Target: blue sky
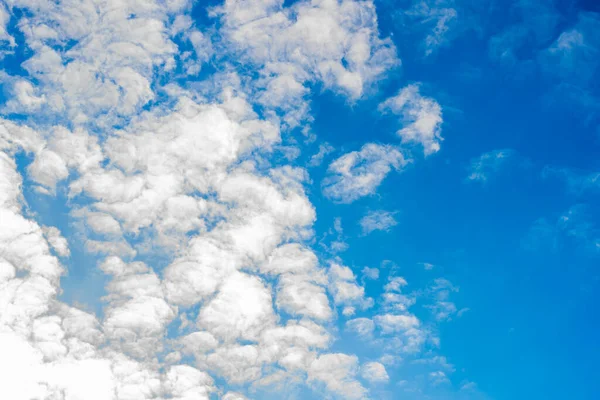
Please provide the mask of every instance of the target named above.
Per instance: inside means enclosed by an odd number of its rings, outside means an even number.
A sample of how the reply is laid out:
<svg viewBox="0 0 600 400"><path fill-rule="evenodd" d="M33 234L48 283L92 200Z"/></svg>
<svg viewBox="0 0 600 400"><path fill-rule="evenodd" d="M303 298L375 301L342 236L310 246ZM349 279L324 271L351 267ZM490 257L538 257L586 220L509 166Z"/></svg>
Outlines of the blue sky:
<svg viewBox="0 0 600 400"><path fill-rule="evenodd" d="M301 1L154 2L64 1L48 4L17 0L0 2L0 176L0 292L0 350L11 353L0 362L0 371L14 384L0 389L1 398L111 399L596 399L600 390L598 367L600 319L600 202L600 6L593 1L518 0ZM75 370L89 378L70 378Z"/></svg>

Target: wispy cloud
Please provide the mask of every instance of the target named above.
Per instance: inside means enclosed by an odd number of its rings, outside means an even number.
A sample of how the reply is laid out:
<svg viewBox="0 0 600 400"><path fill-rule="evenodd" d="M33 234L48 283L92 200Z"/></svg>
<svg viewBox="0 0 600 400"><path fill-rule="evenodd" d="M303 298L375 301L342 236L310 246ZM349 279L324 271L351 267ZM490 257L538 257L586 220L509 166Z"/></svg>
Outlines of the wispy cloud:
<svg viewBox="0 0 600 400"><path fill-rule="evenodd" d="M543 170L541 175L545 178L556 177L564 181L570 193L577 195L582 195L588 193L600 192L600 172L586 172L572 169L547 166Z"/></svg>
<svg viewBox="0 0 600 400"><path fill-rule="evenodd" d="M541 218L535 221L522 241L523 246L528 249L537 251L544 249L554 252L572 249L579 250L583 250L585 254L596 256L600 254L600 230L590 217L588 211L589 207L583 204L578 204L571 207L563 213L555 220L545 218Z"/></svg>
<svg viewBox="0 0 600 400"><path fill-rule="evenodd" d="M472 159L468 171L468 175L465 180L468 182L476 182L484 184L491 178L497 174L513 160L516 158L516 152L511 149L502 149L500 150L495 150L484 153L478 157Z"/></svg>
<svg viewBox="0 0 600 400"><path fill-rule="evenodd" d="M392 212L383 210L375 210L367 213L359 222L360 226L361 226L363 235L367 235L372 232L378 230L385 231L389 231L393 227L397 225L397 222L395 218L396 212Z"/></svg>
<svg viewBox="0 0 600 400"><path fill-rule="evenodd" d="M309 167L315 167L321 165L326 156L333 152L335 150L334 147L327 143L324 143L320 145L317 153L312 156L311 157L308 164Z"/></svg>

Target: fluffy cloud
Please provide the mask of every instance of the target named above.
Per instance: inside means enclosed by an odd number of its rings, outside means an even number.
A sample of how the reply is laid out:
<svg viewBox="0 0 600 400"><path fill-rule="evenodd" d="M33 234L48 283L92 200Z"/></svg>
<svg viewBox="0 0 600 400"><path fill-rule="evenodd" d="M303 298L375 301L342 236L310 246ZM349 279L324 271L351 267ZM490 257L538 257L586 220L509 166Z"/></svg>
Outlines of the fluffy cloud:
<svg viewBox="0 0 600 400"><path fill-rule="evenodd" d="M198 318L198 325L205 328L216 336L226 341L234 340L238 338L248 340L256 339L262 330L267 328L275 323L275 318L272 308L272 301L270 293L261 281L257 278L240 273L235 273L226 281L215 298L210 301L201 311Z"/></svg>
<svg viewBox="0 0 600 400"><path fill-rule="evenodd" d="M364 308L369 308L372 304L372 299L365 297L365 289L357 283L355 276L351 269L345 266L333 263L329 269L330 290L337 305L344 307L343 311L344 315L353 315L355 307Z"/></svg>
<svg viewBox="0 0 600 400"><path fill-rule="evenodd" d="M361 368L361 374L363 378L372 383L386 382L390 379L385 368L381 363L377 362L369 362L364 364Z"/></svg>
<svg viewBox="0 0 600 400"><path fill-rule="evenodd" d="M194 399L203 400L210 398L210 393L214 392L213 380L209 375L190 366L184 365L178 365L170 368L166 375L165 384L166 393L174 400L190 400Z"/></svg>
<svg viewBox="0 0 600 400"><path fill-rule="evenodd" d="M176 310L166 302L161 283L157 275L141 262L127 264L115 257L109 257L100 267L105 273L113 275L113 279L107 286L108 295L104 299L110 303L105 310L104 329L109 339L115 341L117 347L121 348L124 353L133 355L138 358L153 357L156 351L161 349L165 326L175 317Z"/></svg>
<svg viewBox="0 0 600 400"><path fill-rule="evenodd" d="M328 88L344 93L353 100L362 96L366 88L389 69L398 64L393 43L388 39L380 39L378 31L375 9L372 1L302 1L288 8L283 6L283 0L263 1L250 4L240 0L228 0L214 11L221 16L224 26L222 32L229 47L243 61L258 67L261 77L258 81L258 101L267 108L282 113L287 124L296 127L306 116L308 106L303 99L308 92L307 86L318 81Z"/></svg>
<svg viewBox="0 0 600 400"><path fill-rule="evenodd" d="M327 389L342 396L347 399L361 399L366 395L366 391L362 385L355 379L358 371L358 359L354 356L339 353L322 355L311 363L309 371L309 381L320 382L324 384Z"/></svg>
<svg viewBox="0 0 600 400"><path fill-rule="evenodd" d="M16 45L14 38L8 33L7 28L8 23L10 19L10 15L9 12L3 3L0 7L0 43L5 44L1 42L7 42L8 45L12 47Z"/></svg>
<svg viewBox="0 0 600 400"><path fill-rule="evenodd" d="M386 368L378 362L361 363L356 355L330 352L337 333L334 306L346 317L375 305L350 269L338 259L323 261L313 248L316 212L306 193L307 170L273 158L273 152L287 138L288 129L300 126L308 133L310 89L318 85L356 101L364 96L398 61L391 41L380 37L374 5L368 1L303 1L286 8L279 0L254 3L228 1L210 13L219 20L213 31L199 32L189 14L192 5L186 1L61 1L47 4L33 0L13 0L0 7L0 41L16 44L6 28L14 17L26 58L19 76L1 75L9 96L0 112L26 116L17 122L0 119L0 351L0 373L9 382L0 388L0 397L14 399L210 399L232 385L240 392L226 392L224 399L245 399L246 392L307 383L324 397L367 398L370 394L359 380L383 383L388 380ZM332 162L322 191L335 202L350 202L373 193L390 171L401 170L408 162L396 147L371 143ZM384 297L375 317L348 320L346 327L364 337L386 337L405 353L416 350L425 335L421 321L404 309L390 307L392 300ZM96 274L95 284L104 285L103 312L88 312L60 301L61 281L67 262L80 262L79 251L89 258L82 267ZM61 201L66 192L70 226L41 226L26 208L22 173L46 201ZM217 73L196 85L182 83L180 78L197 74L212 56L222 62ZM400 108L422 128L411 109L429 104L419 96ZM332 148L324 143L309 165L320 164ZM343 248L340 220L336 223L337 240L330 246L334 253ZM391 283L387 291L400 295L399 282ZM24 168L15 161L16 154L25 154ZM70 250L79 256L69 261Z"/></svg>
<svg viewBox="0 0 600 400"><path fill-rule="evenodd" d="M401 138L403 143L416 143L422 145L425 156L438 152L440 149L440 142L443 140L441 136L442 110L440 106L434 99L422 96L418 85L412 84L400 90L397 95L389 98L379 105L379 110L384 113L390 113L401 116L400 121L403 127L396 132Z"/></svg>
<svg viewBox="0 0 600 400"><path fill-rule="evenodd" d="M62 236L60 231L55 227L46 227L42 227L43 232L46 239L52 248L59 256L64 257L68 257L70 254L70 252L67 240Z"/></svg>
<svg viewBox="0 0 600 400"><path fill-rule="evenodd" d="M354 332L360 336L365 337L370 336L373 332L375 328L375 324L371 319L365 318L355 318L357 319L348 320L346 323L346 329L350 331Z"/></svg>
<svg viewBox="0 0 600 400"><path fill-rule="evenodd" d="M342 156L331 163L328 169L328 175L324 180L322 185L324 195L337 202L350 203L362 197L373 194L388 173L394 170L401 170L408 162L400 151L392 146L370 143L363 146L360 151L353 151Z"/></svg>
<svg viewBox="0 0 600 400"><path fill-rule="evenodd" d="M10 1L10 6L27 10L29 17L22 20L19 27L32 54L22 65L33 79L40 83L37 88L40 92L37 98L27 89L29 82L18 81L16 89L20 94L12 107L28 110L33 106L44 107L43 112L60 113L77 123L110 124L119 118L131 115L155 96L151 86L155 68L160 67L168 70L173 68L176 46L169 37L167 24L169 16L177 12L186 3L177 1L166 5L153 1L142 4L137 1L118 2L106 0L101 3L68 1L44 4L27 0ZM59 46L69 42L70 46ZM110 10L107 14L100 10Z"/></svg>

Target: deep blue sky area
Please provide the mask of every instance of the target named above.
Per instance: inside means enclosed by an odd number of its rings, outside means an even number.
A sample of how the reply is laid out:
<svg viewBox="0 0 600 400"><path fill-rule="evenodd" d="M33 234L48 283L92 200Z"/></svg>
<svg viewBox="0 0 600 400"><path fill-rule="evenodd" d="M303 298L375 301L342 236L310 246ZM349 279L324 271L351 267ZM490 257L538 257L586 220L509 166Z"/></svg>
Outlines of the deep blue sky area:
<svg viewBox="0 0 600 400"><path fill-rule="evenodd" d="M496 399L593 399L600 394L600 371L596 366L600 351L600 296L598 292L600 281L598 249L587 250L582 243L561 237L533 249L524 245L535 221L543 217L553 223L574 204L585 204L588 209L587 223L594 227L598 222L598 189L579 194L569 192L564 181L543 175L544 167L566 167L583 174L599 170L598 109L581 104L556 92L557 81L549 75L557 65L541 66L537 63L538 49L523 49L526 60L518 60L510 66L488 59L490 36L510 28L509 2L497 3L493 16L482 25L464 26L465 32L427 58L413 41L401 39L408 27L395 24L396 2L380 2L378 10L381 32L392 32L403 62L401 72L384 83L383 90L393 91L410 82L423 82L422 92L435 97L444 107L443 145L440 153L387 178L377 196L360 200L337 210L320 197L317 180L312 194L320 216L317 226L331 223L323 215L341 215L351 237L361 232L356 222L367 209L382 208L398 210L398 224L392 231L349 239L349 249L343 256L357 269L391 259L411 282L440 271L460 288L459 303L471 310L441 329L440 335L447 357L461 370L467 371L483 392ZM372 119L373 100L369 99L346 110L343 99L323 95L314 101L316 135L330 144L355 149L365 139L387 143L397 141L391 124L383 118ZM483 184L466 181L472 159L495 149L513 149L514 157ZM573 26L581 11L580 5L570 5L568 14L559 14L561 30ZM435 264L433 271L418 270L419 261ZM556 29L542 46L551 44L562 33ZM597 94L595 81L585 89ZM574 62L574 75L583 67ZM520 21L526 27L531 21Z"/></svg>

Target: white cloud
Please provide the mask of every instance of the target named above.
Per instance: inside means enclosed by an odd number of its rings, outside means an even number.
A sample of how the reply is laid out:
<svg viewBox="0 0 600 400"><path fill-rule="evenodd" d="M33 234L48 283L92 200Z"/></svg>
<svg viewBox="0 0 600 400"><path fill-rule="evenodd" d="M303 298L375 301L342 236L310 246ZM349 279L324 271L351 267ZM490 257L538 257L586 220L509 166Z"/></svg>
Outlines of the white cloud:
<svg viewBox="0 0 600 400"><path fill-rule="evenodd" d="M362 197L373 194L386 176L394 169L400 171L408 162L404 157L402 153L392 146L370 143L363 146L360 151L354 151L346 154L335 160L329 165L327 177L323 181L322 186L324 195L336 202L345 203L350 203Z"/></svg>
<svg viewBox="0 0 600 400"><path fill-rule="evenodd" d="M385 314L383 315L379 315L374 318L377 324L381 329L383 333L387 334L392 333L403 331L407 331L416 328L420 327L420 321L413 315L399 315Z"/></svg>
<svg viewBox="0 0 600 400"><path fill-rule="evenodd" d="M367 392L356 379L358 368L358 359L354 356L339 353L322 355L312 362L308 371L308 377L309 381L316 381L324 383L327 389L342 396L347 399L363 399Z"/></svg>
<svg viewBox="0 0 600 400"><path fill-rule="evenodd" d="M365 289L357 283L355 275L350 268L334 263L332 263L329 269L329 280L330 290L336 304L341 306L367 308L372 305L372 299L368 298L365 298ZM353 314L354 308L347 308L347 312L344 314Z"/></svg>
<svg viewBox="0 0 600 400"><path fill-rule="evenodd" d="M360 336L364 337L368 337L374 332L375 326L374 322L368 318L355 318L357 319L348 320L346 323L346 329L356 333Z"/></svg>
<svg viewBox="0 0 600 400"><path fill-rule="evenodd" d="M203 307L198 317L198 325L225 341L231 341L237 339L256 340L262 330L274 325L275 317L272 307L272 301L270 292L258 278L241 273L235 273L227 279L214 299Z"/></svg>
<svg viewBox="0 0 600 400"><path fill-rule="evenodd" d="M109 361L96 356L102 335L95 326L95 319L90 315L53 301L59 290L59 279L63 269L56 258L50 254L50 248L44 236L53 241L57 252L67 253L58 231L51 229L42 229L36 222L23 218L19 201L21 180L14 162L4 151L0 155L0 185L6 189L0 197L0 253L0 307L3 311L0 321L0 350L5 356L0 359L0 371L5 381L0 388L0 397L13 399L48 398L60 395L72 398L111 399L114 393L114 384Z"/></svg>
<svg viewBox="0 0 600 400"><path fill-rule="evenodd" d="M406 313L408 309L416 303L416 294L405 294L404 289L408 284L404 278L393 276L389 278L388 282L384 287L384 293L381 295L383 308L387 311L394 312Z"/></svg>
<svg viewBox="0 0 600 400"><path fill-rule="evenodd" d="M425 291L425 294L431 299L432 303L424 306L431 310L434 318L438 321L445 321L449 320L455 315L460 316L469 309L462 309L459 311L455 304L451 299L451 294L459 291L459 288L446 279L442 278L436 278L433 282Z"/></svg>
<svg viewBox="0 0 600 400"><path fill-rule="evenodd" d="M29 165L28 172L35 181L49 188L51 192L54 192L56 183L64 179L68 176L69 172L63 159L59 155L52 151L44 150L35 158L34 162Z"/></svg>
<svg viewBox="0 0 600 400"><path fill-rule="evenodd" d="M433 384L434 385L436 386L444 384L450 383L450 381L447 376L445 372L441 371L435 371L429 373L429 377Z"/></svg>
<svg viewBox="0 0 600 400"><path fill-rule="evenodd" d="M216 9L224 24L223 33L232 52L244 62L255 66L259 69L262 79L258 80L259 102L269 108L283 113L286 124L296 127L306 116L308 106L303 98L308 92L307 86L311 83L320 82L327 88L344 93L351 99L359 99L368 87L387 71L399 63L391 40L379 38L375 8L371 1L360 2L352 1L337 2L333 1L300 2L289 8L282 7L282 1L262 1L251 5L241 1L233 0Z"/></svg>
<svg viewBox="0 0 600 400"><path fill-rule="evenodd" d="M219 346L216 351L207 356L206 363L212 369L232 383L236 384L254 381L258 380L262 373L262 366L263 362L259 359L259 348L255 345L232 345L228 346Z"/></svg>
<svg viewBox="0 0 600 400"><path fill-rule="evenodd" d="M24 34L26 43L33 52L32 56L22 64L26 71L40 83L37 88L41 91L40 99L44 99L44 112L61 113L77 123L110 124L120 117L129 116L154 97L151 87L154 68L159 66L167 70L173 69L176 47L169 37L167 26L168 15L176 11L175 3L166 6L158 2L147 2L142 5L136 1L115 2L111 0L105 0L98 4L88 1L81 2L67 1L42 5L34 1L24 0L16 2L15 6L29 10L28 18L21 19L20 29ZM41 106L43 102L20 90L20 102L26 110L33 105ZM76 42L66 50L55 47L57 43ZM104 15L102 10L112 10L108 15Z"/></svg>
<svg viewBox="0 0 600 400"><path fill-rule="evenodd" d="M383 210L369 211L359 222L362 229L363 234L366 235L376 230L389 231L389 229L397 225L397 222L394 217L395 212L391 212Z"/></svg>
<svg viewBox="0 0 600 400"><path fill-rule="evenodd" d="M385 368L384 365L378 362L369 362L364 364L361 368L361 376L366 380L372 383L384 383L389 381L389 377Z"/></svg>
<svg viewBox="0 0 600 400"><path fill-rule="evenodd" d="M45 237L48 242L52 248L59 256L64 257L68 257L70 254L70 252L67 240L63 237L61 233L56 227L52 227L44 226L42 228Z"/></svg>
<svg viewBox="0 0 600 400"><path fill-rule="evenodd" d="M13 86L13 91L14 99L8 101L6 106L7 110L16 109L21 107L29 111L29 112L36 111L46 102L46 95L37 96L35 87L30 82L23 80L17 80Z"/></svg>
<svg viewBox="0 0 600 400"><path fill-rule="evenodd" d="M85 215L87 224L94 232L107 235L113 235L120 236L122 232L119 222L115 218L110 215L105 213L95 212L86 212Z"/></svg>
<svg viewBox="0 0 600 400"><path fill-rule="evenodd" d="M311 87L320 85L352 101L362 98L397 61L392 41L380 38L374 6L370 1L302 1L284 9L281 0L253 4L231 0L215 11L221 20L213 30L198 31L189 15L191 2L88 0L45 3L32 0L16 0L10 4L26 12L16 25L23 35L28 59L22 65L28 77L3 77L13 97L0 112L25 114L20 124L0 119L0 337L0 374L10 381L0 387L0 398L131 399L208 399L233 385L238 391L225 394L223 399L244 399L248 390L309 383L325 397L366 398L367 392L357 378L383 382L388 371L379 363L361 364L357 356L329 352L337 333L331 300L346 317L373 305L351 270L337 262L324 264L309 246L314 243L315 208L306 194L307 170L278 162L277 167L270 163L273 150L289 144L280 132L310 121L308 100ZM58 297L64 268L57 256L68 257L69 245L57 227L42 227L24 210L23 180L13 156L23 150L32 160L25 171L42 192L51 195L65 187L69 190L67 203L75 232L60 229L81 244L105 291L103 312L98 315L64 304ZM401 170L408 162L396 147L368 143L359 151L344 155L331 163L323 192L335 201L349 202L373 193L391 170ZM363 336L401 336L403 352L413 351L424 333L390 311L373 319L353 319L346 326ZM220 72L200 82L178 85L186 75L195 75L218 52ZM6 40L7 10L2 6L0 13L0 40ZM344 247L340 222L336 221L337 240L329 246L334 252ZM325 143L310 164L320 163L331 150ZM252 69L236 68L234 60Z"/></svg>
<svg viewBox="0 0 600 400"><path fill-rule="evenodd" d="M277 299L276 303L279 308L293 315L306 316L322 320L326 320L330 318L332 313L324 287L315 282L309 277L290 275L286 274L280 278L278 286Z"/></svg>
<svg viewBox="0 0 600 400"><path fill-rule="evenodd" d="M441 137L442 111L440 106L434 99L422 96L419 92L420 90L419 86L415 84L411 84L400 90L397 95L389 98L379 105L379 110L383 113L391 113L401 116L400 122L404 126L396 132L401 138L403 143L417 143L423 146L425 156L435 153L440 150L440 142L444 139Z"/></svg>
<svg viewBox="0 0 600 400"><path fill-rule="evenodd" d="M247 400L247 397L243 396L241 393L233 392L228 392L221 398L224 400Z"/></svg>
<svg viewBox="0 0 600 400"><path fill-rule="evenodd" d="M364 267L362 271L363 277L363 279L377 280L379 278L380 272L378 268Z"/></svg>
<svg viewBox="0 0 600 400"><path fill-rule="evenodd" d="M416 0L411 7L403 13L413 23L409 26L417 26L419 29L425 27L428 31L423 43L425 55L428 56L437 51L439 47L446 45L454 33L453 31L457 28L459 11L455 10L453 1L438 1ZM464 16L463 14L461 23L465 24Z"/></svg>
<svg viewBox="0 0 600 400"><path fill-rule="evenodd" d="M420 265L422 265L425 270L432 270L435 266L434 264L426 262L421 262Z"/></svg>
<svg viewBox="0 0 600 400"><path fill-rule="evenodd" d="M213 384L213 380L209 375L190 366L184 365L178 365L170 368L166 376L165 382L164 386L167 394L174 400L208 400L211 393L215 391Z"/></svg>
<svg viewBox="0 0 600 400"><path fill-rule="evenodd" d="M0 42L8 42L8 45L12 47L16 45L16 43L12 35L9 34L7 28L11 17L10 16L9 12L4 4L0 4ZM1 58L1 53L0 56Z"/></svg>
<svg viewBox="0 0 600 400"><path fill-rule="evenodd" d="M388 292L393 291L400 292L402 287L404 287L408 284L406 280L404 278L400 277L392 277L388 280L390 281L385 285L384 289Z"/></svg>
<svg viewBox="0 0 600 400"><path fill-rule="evenodd" d="M319 145L319 149L317 153L312 156L311 157L308 164L309 167L315 167L321 165L321 164L326 156L336 150L332 146L327 143L326 143Z"/></svg>
<svg viewBox="0 0 600 400"><path fill-rule="evenodd" d="M151 269L141 262L127 264L116 257L110 257L99 267L106 273L114 276L107 286L108 295L104 298L108 303L104 318L104 329L109 339L115 341L115 347L120 347L124 353L140 358L151 357L162 348L162 339L166 325L176 316L176 309L168 304L164 298L164 293L159 278Z"/></svg>

